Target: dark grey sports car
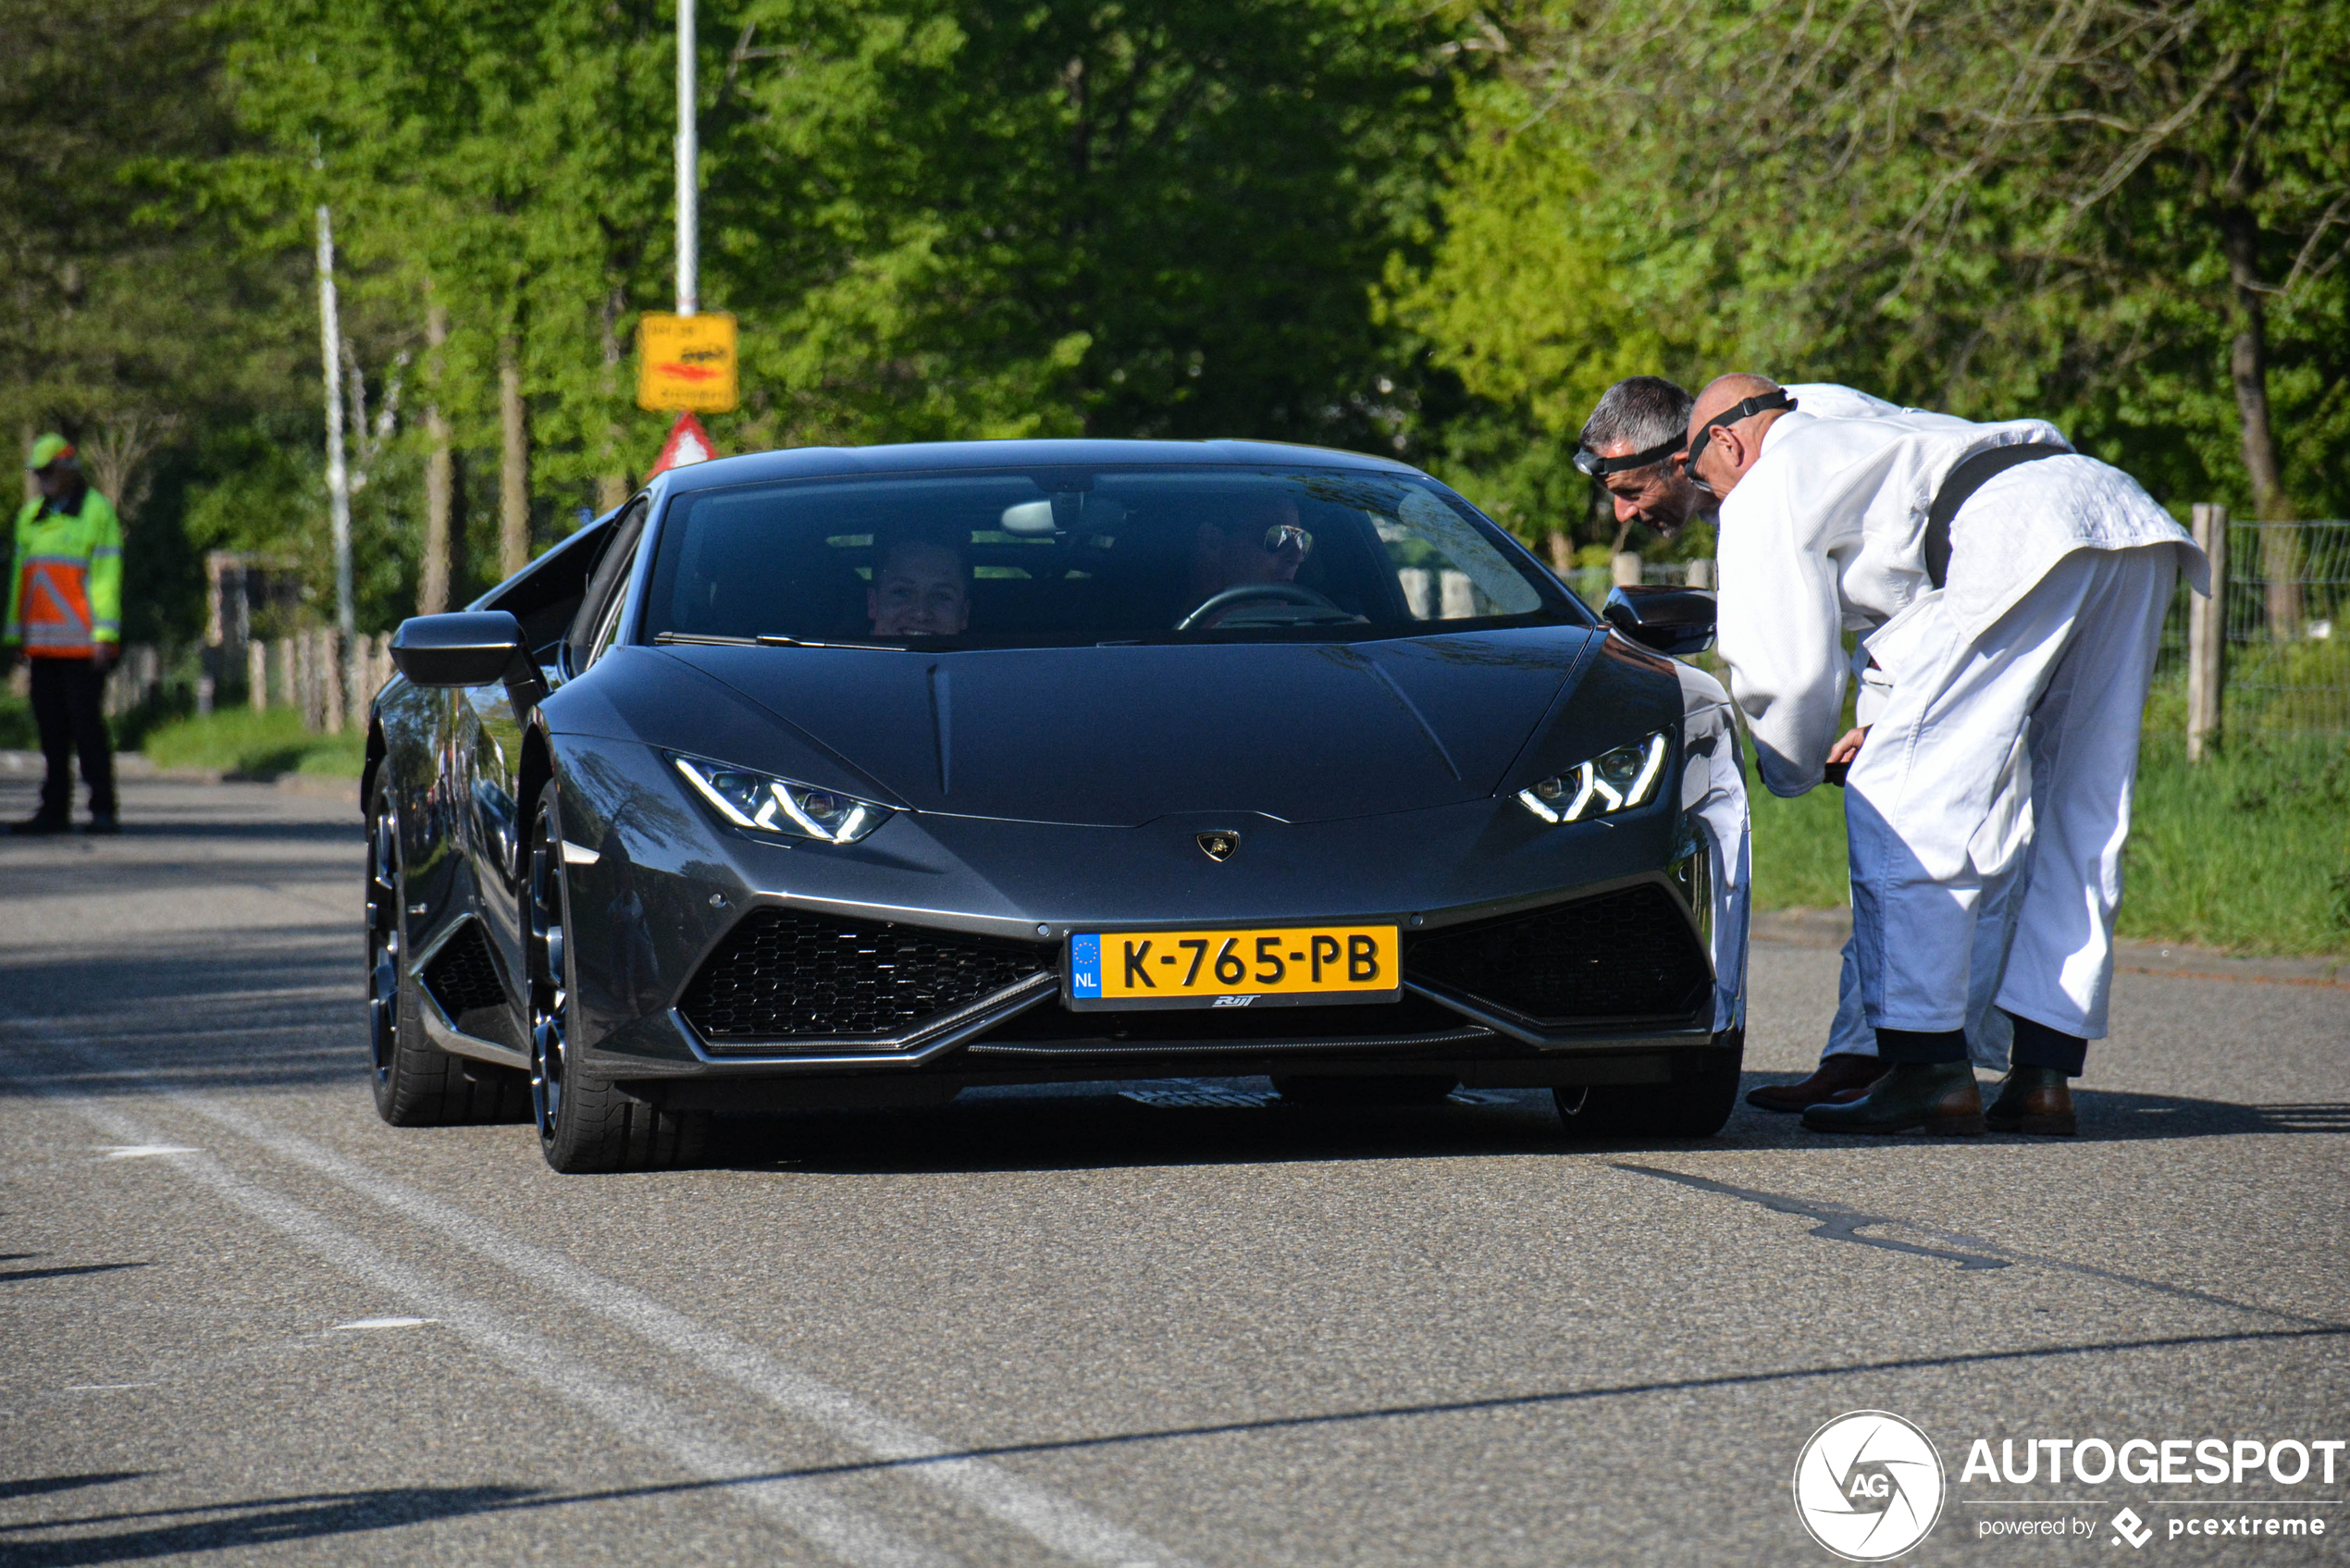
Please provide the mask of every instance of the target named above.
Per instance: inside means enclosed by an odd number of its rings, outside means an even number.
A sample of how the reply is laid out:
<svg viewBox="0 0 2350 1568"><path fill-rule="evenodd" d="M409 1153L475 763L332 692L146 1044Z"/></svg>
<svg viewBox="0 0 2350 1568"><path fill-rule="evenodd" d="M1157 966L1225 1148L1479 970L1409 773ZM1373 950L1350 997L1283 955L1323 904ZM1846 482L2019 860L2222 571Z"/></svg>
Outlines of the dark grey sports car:
<svg viewBox="0 0 2350 1568"><path fill-rule="evenodd" d="M1710 1136L1734 1102L1742 1033L1746 801L1721 686L1674 659L1711 637L1710 595L1623 589L1601 623L1511 537L1440 484L1403 464L1342 452L1245 442L1012 441L766 453L672 471L470 607L404 623L367 738L368 947L377 1105L399 1125L534 1118L549 1162L573 1172L690 1161L716 1111L938 1104L976 1084L1265 1074L1292 1100L1399 1103L1475 1086L1552 1086L1571 1131Z"/></svg>

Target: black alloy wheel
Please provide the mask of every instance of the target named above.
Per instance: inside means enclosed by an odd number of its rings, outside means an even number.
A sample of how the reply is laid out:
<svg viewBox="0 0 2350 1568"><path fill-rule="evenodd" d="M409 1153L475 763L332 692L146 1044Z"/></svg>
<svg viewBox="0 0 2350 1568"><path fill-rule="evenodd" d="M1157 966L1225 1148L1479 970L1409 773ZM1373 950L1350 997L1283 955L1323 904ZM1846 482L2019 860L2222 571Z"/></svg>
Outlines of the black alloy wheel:
<svg viewBox="0 0 2350 1568"><path fill-rule="evenodd" d="M404 881L401 870L400 835L396 809L381 790L368 830L365 945L371 1057L376 1093L380 1105L396 1063L402 999L401 966L404 954Z"/></svg>
<svg viewBox="0 0 2350 1568"><path fill-rule="evenodd" d="M430 1005L409 972L409 892L396 796L388 765L381 770L371 798L367 822L366 909L365 940L372 1089L378 1114L389 1124L407 1127L472 1125L515 1120L522 1101L520 1075L511 1069L455 1057L432 1045L424 1034L423 1009Z"/></svg>
<svg viewBox="0 0 2350 1568"><path fill-rule="evenodd" d="M709 1112L665 1110L583 1068L574 1058L575 984L581 958L567 939L571 905L557 784L550 780L541 791L532 824L525 895L527 1022L530 1043L530 1100L543 1155L552 1168L568 1174L674 1168L700 1158L712 1117Z"/></svg>
<svg viewBox="0 0 2350 1568"><path fill-rule="evenodd" d="M563 1107L568 1011L568 967L563 928L565 884L554 793L550 784L540 799L531 841L526 895L527 1024L531 1063L529 1080L533 1114L542 1147L551 1162Z"/></svg>

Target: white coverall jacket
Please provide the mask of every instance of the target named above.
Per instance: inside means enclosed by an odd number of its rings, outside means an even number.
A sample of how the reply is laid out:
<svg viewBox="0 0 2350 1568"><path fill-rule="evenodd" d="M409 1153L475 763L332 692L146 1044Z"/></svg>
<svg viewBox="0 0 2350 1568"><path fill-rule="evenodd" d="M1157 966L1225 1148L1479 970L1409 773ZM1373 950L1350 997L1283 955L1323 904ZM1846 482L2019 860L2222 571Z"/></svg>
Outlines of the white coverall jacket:
<svg viewBox="0 0 2350 1568"><path fill-rule="evenodd" d="M1800 406L1768 427L1760 459L1721 504L1719 645L1767 787L1785 796L1815 786L1839 725L1847 666L1839 634L1854 630L1875 665L1871 735L1848 780L1855 862L1855 931L1863 1003L1870 1026L1936 1032L1961 1027L1986 867L1976 862L1987 838L2014 850L2019 810L1998 821L2005 780L2029 779L2029 833L2061 847L2031 846L2012 957L1998 1005L2073 1035L2101 1036L2137 731L2160 622L2179 563L2208 592L2208 569L2182 528L2127 475L2083 455L2061 455L2012 467L1984 485L1955 518L1947 586L1934 589L1925 566L1925 517L1948 471L1978 451L2015 442L2066 443L2043 421L1980 425L1912 410L1865 418L1818 418Z"/></svg>
<svg viewBox="0 0 2350 1568"><path fill-rule="evenodd" d="M2030 810L2021 742L2000 781L1991 810L1970 849L1982 881L1963 1026L1973 1061L1998 1072L2008 1068L2011 1031L2007 1018L1993 1004L2007 955L2021 852L2029 840ZM1876 1056L1878 1043L1866 1018L1860 983L1860 934L1848 935L1841 953L1837 1006L1822 1055ZM1837 383L1803 383L1783 387L1801 413L1821 419L1867 419L1919 412ZM1864 729L1878 718L1889 684L1883 671L1871 665L1866 647L1857 648L1851 668L1856 682L1855 723Z"/></svg>

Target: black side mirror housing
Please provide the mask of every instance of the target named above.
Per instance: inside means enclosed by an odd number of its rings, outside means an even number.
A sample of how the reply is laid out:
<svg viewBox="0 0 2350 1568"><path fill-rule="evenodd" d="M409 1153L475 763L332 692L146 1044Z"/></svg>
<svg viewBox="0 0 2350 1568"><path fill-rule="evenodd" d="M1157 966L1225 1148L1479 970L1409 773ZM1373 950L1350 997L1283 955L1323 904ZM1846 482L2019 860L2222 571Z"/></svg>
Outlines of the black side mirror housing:
<svg viewBox="0 0 2350 1568"><path fill-rule="evenodd" d="M504 683L519 714L546 696L547 687L530 655L522 625L511 611L455 611L404 620L394 635L390 649L395 665L412 685L423 687L465 687Z"/></svg>
<svg viewBox="0 0 2350 1568"><path fill-rule="evenodd" d="M1620 586L1613 589L1602 609L1603 619L1628 638L1656 651L1676 657L1687 657L1705 650L1713 644L1717 614L1716 595L1708 590L1657 585L1653 586Z"/></svg>

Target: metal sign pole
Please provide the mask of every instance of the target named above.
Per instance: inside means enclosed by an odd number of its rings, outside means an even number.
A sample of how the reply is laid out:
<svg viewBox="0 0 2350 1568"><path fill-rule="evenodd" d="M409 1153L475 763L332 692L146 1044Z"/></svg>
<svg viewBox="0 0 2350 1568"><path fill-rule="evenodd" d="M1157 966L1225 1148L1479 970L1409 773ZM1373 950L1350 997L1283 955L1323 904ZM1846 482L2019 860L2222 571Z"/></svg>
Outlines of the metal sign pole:
<svg viewBox="0 0 2350 1568"><path fill-rule="evenodd" d="M354 631L350 528L351 525L348 472L346 464L341 386L341 357L330 209L323 204L316 208L316 267L319 283L327 434L327 470L337 605L337 625L347 641Z"/></svg>
<svg viewBox="0 0 2350 1568"><path fill-rule="evenodd" d="M677 127L675 145L676 221L676 315L690 318L698 311L698 228L697 187L698 145L695 107L695 0L677 0Z"/></svg>

